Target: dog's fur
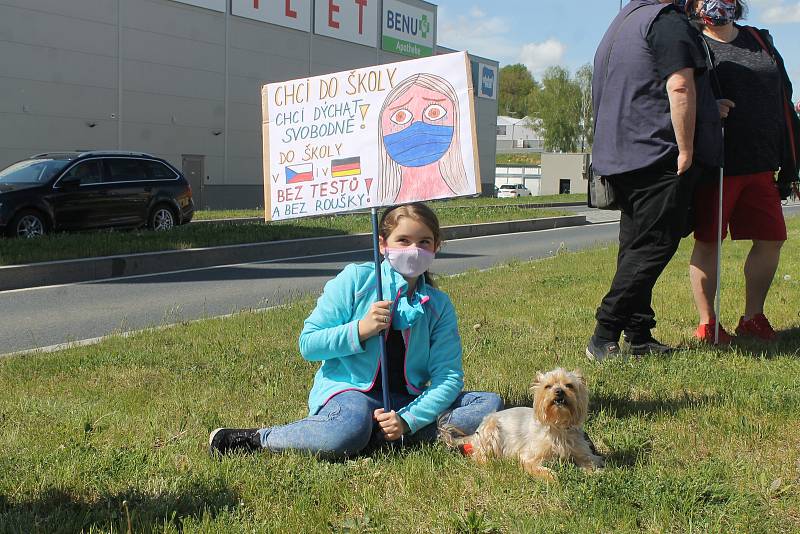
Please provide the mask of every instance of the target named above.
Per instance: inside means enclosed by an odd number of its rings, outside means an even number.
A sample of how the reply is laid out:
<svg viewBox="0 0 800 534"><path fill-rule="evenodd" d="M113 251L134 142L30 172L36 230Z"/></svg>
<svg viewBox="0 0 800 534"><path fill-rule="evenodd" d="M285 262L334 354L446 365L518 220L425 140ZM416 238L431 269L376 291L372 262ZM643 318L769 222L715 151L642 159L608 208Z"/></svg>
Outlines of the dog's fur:
<svg viewBox="0 0 800 534"><path fill-rule="evenodd" d="M445 442L452 446L472 445L471 458L482 464L491 458L517 458L527 473L545 479L554 479L554 474L542 463L553 459L570 460L587 471L603 467L605 460L594 451L593 445L584 432L582 426L586 419L588 408L588 391L585 380L579 371L569 371L559 368L546 373L539 373L531 389L534 396L533 408L521 407L507 409L486 416L474 434L461 437L454 436L453 428L441 428L441 434Z"/></svg>

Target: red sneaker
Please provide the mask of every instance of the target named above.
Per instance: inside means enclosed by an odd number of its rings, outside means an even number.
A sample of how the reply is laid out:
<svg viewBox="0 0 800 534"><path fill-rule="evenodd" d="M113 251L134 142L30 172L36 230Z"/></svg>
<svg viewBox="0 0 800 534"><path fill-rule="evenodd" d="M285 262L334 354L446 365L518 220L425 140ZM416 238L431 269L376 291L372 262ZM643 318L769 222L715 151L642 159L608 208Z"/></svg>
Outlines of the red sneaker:
<svg viewBox="0 0 800 534"><path fill-rule="evenodd" d="M737 335L753 337L766 341L772 341L777 335L775 331L764 314L757 314L751 319L746 321L744 317L741 317L738 325L735 331Z"/></svg>
<svg viewBox="0 0 800 534"><path fill-rule="evenodd" d="M704 343L712 345L714 344L715 334L715 325L716 323L713 319L712 322L699 324L693 336ZM720 325L719 328L719 345L729 345L733 339L731 335Z"/></svg>

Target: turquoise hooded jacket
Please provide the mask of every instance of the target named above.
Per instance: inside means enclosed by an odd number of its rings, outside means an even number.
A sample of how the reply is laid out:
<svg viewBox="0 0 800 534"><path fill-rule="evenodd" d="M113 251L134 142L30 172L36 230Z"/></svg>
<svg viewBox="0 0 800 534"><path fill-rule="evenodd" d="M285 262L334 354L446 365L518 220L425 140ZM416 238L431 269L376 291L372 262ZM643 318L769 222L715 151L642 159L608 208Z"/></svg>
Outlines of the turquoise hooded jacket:
<svg viewBox="0 0 800 534"><path fill-rule="evenodd" d="M462 349L454 307L446 294L420 280L412 296L407 295L408 283L384 259L382 266L383 300L393 300L392 327L401 331L407 347L404 372L407 392L417 398L397 412L407 423L412 433L436 421L437 417L453 403L463 387ZM379 336L373 336L362 344L358 338L358 323L376 300L374 263L349 264L341 273L327 283L311 315L306 319L299 341L300 352L307 361L322 361L309 396L310 415L314 415L333 396L347 390L370 391L379 377Z"/></svg>

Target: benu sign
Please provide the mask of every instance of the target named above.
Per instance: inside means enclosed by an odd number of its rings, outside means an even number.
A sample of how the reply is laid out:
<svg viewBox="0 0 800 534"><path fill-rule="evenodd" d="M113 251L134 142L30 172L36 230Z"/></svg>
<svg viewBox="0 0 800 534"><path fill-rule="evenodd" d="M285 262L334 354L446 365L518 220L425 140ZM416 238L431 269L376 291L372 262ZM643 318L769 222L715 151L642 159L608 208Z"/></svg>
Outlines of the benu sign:
<svg viewBox="0 0 800 534"><path fill-rule="evenodd" d="M411 57L424 57L433 55L435 19L435 11L422 9L397 0L383 0L382 48L387 51Z"/></svg>

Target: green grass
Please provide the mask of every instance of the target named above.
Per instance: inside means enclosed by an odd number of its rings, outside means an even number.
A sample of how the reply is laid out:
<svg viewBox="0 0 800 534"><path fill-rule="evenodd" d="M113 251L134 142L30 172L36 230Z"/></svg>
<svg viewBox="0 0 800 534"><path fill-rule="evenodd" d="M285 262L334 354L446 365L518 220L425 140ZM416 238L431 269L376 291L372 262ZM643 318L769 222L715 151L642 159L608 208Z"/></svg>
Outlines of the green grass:
<svg viewBox="0 0 800 534"><path fill-rule="evenodd" d="M541 165L541 153L529 153L531 154L522 153L498 154L496 156L496 164L501 165Z"/></svg>
<svg viewBox="0 0 800 534"><path fill-rule="evenodd" d="M726 351L695 347L690 340L696 319L686 275L690 241L685 242L657 285L653 301L659 320L656 337L689 348L671 357L591 364L582 356L597 304L607 289L615 265L615 247L559 255L541 262L517 262L492 270L439 279L458 310L463 341L467 388L499 391L509 404L529 404L528 386L536 371L561 366L584 369L592 395L587 430L609 462L605 471L589 476L569 466L555 466L559 481L549 484L529 478L513 462L495 462L483 468L437 445L340 463L323 462L297 454L236 456L216 462L205 453L208 431L220 425L253 426L288 422L304 416L308 388L316 366L300 359L295 339L314 301L310 296L280 309L182 325L58 353L0 359L0 532L126 532L129 513L133 532L513 532L792 533L800 531L800 316L800 258L795 247L800 237L800 219L795 217L766 311L783 336L774 344L741 343ZM748 245L725 245L723 324L733 327L743 306L741 268Z"/></svg>
<svg viewBox="0 0 800 534"><path fill-rule="evenodd" d="M30 240L0 238L0 265L8 265L89 257L184 249L290 239L371 232L371 221L368 214L306 218L289 222L267 223L262 222L190 224L174 228L170 232L132 231L107 231L53 234ZM495 207L470 206L465 208L440 207L436 210L443 225L471 224L499 221L540 218L571 214L566 212L553 209L525 209L510 205Z"/></svg>
<svg viewBox="0 0 800 534"><path fill-rule="evenodd" d="M569 194L567 195L548 195L532 197L510 198L479 197L475 198L464 198L440 201L432 201L428 203L438 211L451 208L466 209L489 206L502 206L506 207L518 205L544 204L570 202L586 202L586 194ZM237 210L198 210L193 217L197 220L208 220L234 218L250 218L254 217L263 218L264 214L263 210L253 209L241 209Z"/></svg>

